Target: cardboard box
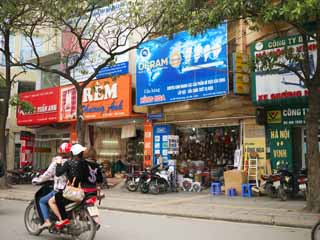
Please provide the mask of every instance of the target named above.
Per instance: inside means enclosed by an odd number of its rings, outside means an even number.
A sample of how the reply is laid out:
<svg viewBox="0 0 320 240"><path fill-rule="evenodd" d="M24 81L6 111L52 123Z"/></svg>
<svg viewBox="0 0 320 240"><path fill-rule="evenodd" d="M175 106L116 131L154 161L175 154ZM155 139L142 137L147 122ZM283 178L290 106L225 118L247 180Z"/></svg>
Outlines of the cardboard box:
<svg viewBox="0 0 320 240"><path fill-rule="evenodd" d="M241 188L243 183L247 183L247 176L246 172L238 170L231 170L229 171L225 171L224 174L224 178L226 194L227 194L228 191L227 190L231 188L235 188L237 192L237 195L241 195Z"/></svg>

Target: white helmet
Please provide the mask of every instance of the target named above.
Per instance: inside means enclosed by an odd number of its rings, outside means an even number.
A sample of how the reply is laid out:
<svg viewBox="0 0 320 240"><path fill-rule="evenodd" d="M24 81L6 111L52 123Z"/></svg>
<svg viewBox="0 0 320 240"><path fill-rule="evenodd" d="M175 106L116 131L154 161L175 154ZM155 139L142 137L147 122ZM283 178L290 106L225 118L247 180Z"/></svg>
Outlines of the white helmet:
<svg viewBox="0 0 320 240"><path fill-rule="evenodd" d="M87 148L82 146L81 144L75 144L71 147L71 151L73 155L77 155L86 150Z"/></svg>

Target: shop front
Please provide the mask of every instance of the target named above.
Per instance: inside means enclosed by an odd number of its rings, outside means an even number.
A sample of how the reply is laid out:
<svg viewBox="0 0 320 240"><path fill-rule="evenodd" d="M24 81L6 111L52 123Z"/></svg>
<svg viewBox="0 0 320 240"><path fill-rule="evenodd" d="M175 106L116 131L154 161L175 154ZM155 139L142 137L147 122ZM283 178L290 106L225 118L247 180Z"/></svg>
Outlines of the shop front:
<svg viewBox="0 0 320 240"><path fill-rule="evenodd" d="M262 108L263 116L260 121L265 124L266 128L267 144L267 155L270 160L272 170L276 171L280 169L287 169L294 172L298 171L306 167L306 139L305 118L308 111L308 103L307 105L308 92L303 83L295 74L283 68L275 68L270 71L263 71L258 69L252 76L253 82L253 101ZM293 49L300 49L302 45L300 36L296 35L276 40L282 45L274 45L274 40L269 40L252 44L251 49L252 57L258 60L267 53L274 52L282 53L287 46ZM312 42L310 42L310 63L312 67L316 57L316 52Z"/></svg>
<svg viewBox="0 0 320 240"><path fill-rule="evenodd" d="M265 136L264 127L258 126L255 122L255 108L252 104L249 96L229 93L228 49L227 44L227 27L225 23L214 29L210 29L202 35L192 36L185 32L181 32L175 35L173 39L160 38L146 42L137 50L136 107L135 111L146 113L152 125L152 164L175 165L180 183L185 178L190 178L196 182L201 182L203 186L208 186L214 181L223 181L225 171L235 169L240 171L245 169L244 157L248 151L261 151L260 157L265 165ZM263 138L262 144L256 144L255 148L244 147L245 139L249 144L252 137ZM250 125L254 130L248 130ZM266 169L263 164L260 169ZM237 182L238 187L242 182ZM259 129L259 135L255 129ZM164 43L159 45L159 41ZM245 134L247 129L249 134ZM246 176L244 172L241 176ZM260 133L263 128L262 135Z"/></svg>
<svg viewBox="0 0 320 240"><path fill-rule="evenodd" d="M21 101L29 102L33 106L34 110L32 113L25 113L18 109L17 114L17 124L20 126L26 126L33 130L34 134L30 132L22 132L16 136L20 136L20 141L17 141L20 152L17 148L16 155L20 155L20 164L16 164L16 167L23 167L21 166L32 164L35 169L45 169L49 164L53 156L57 154L58 146L64 141L69 141L70 138L68 125L58 123L59 119L59 114L60 108L59 103L60 87L54 87L41 90L22 93L19 96Z"/></svg>
<svg viewBox="0 0 320 240"><path fill-rule="evenodd" d="M113 78L107 78L95 80L89 83L84 90L82 102L85 122L87 127L85 132L86 138L86 145L96 148L98 160L109 170L111 176L116 173L130 170L130 168L141 169L143 162L143 142L144 144L143 124L145 115L141 114L134 114L132 111L132 84L130 75L123 75ZM60 121L66 123L70 123L74 128L76 115L76 92L73 85L61 86L60 103L62 110L60 113Z"/></svg>

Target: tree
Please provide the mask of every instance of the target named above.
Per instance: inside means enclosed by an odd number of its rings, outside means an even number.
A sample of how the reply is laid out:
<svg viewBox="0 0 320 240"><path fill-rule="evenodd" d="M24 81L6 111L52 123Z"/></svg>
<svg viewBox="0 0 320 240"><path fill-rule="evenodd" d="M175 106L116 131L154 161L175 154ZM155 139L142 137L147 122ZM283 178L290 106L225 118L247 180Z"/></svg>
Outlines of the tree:
<svg viewBox="0 0 320 240"><path fill-rule="evenodd" d="M197 1L191 0L180 1L184 6L180 19L184 24L184 26L194 32L200 32L209 27L213 27L223 21L232 21L243 20L248 23L251 27L258 30L267 25L277 26L280 24L288 26L301 36L303 47L301 52L294 52L290 49L286 49L283 53L285 57L274 54L268 54L264 57L256 60L256 64L261 68L268 69L275 67L280 67L292 72L297 75L309 92L308 97L309 111L306 117L307 137L307 152L308 182L307 209L316 212L320 212L320 157L318 143L318 133L320 113L320 92L319 94L320 83L320 2L316 0L304 1L294 0L288 1L248 0L201 0ZM317 54L315 73L311 75L312 71L309 62L309 56L308 41L316 42ZM297 68L292 66L289 62L295 62L294 66L300 66Z"/></svg>
<svg viewBox="0 0 320 240"><path fill-rule="evenodd" d="M65 1L58 0L54 1L45 1L39 2L39 7L43 15L45 15L50 24L46 26L34 25L24 29L24 34L28 38L36 59L34 62L22 63L26 67L56 74L72 83L76 90L77 96L76 128L79 142L83 144L85 131L82 105L83 91L86 86L93 80L103 68L115 64L117 58L123 54L135 49L144 41L153 36L157 29L160 29L161 23L169 10L173 8L175 1L169 0L144 1L138 0L123 1L111 3L115 1L92 0L90 1L80 0L75 0ZM61 62L63 66L61 69L51 69L42 63L38 48L34 41L34 36L41 31L41 27L48 27L55 30L55 34L62 33L62 41L68 39L68 47L62 47ZM82 82L78 81L78 77L73 74L74 70L81 73ZM94 59L93 52L99 52L100 56ZM88 62L92 65L88 70Z"/></svg>
<svg viewBox="0 0 320 240"><path fill-rule="evenodd" d="M1 96L0 103L0 154L1 158L0 159L3 163L4 170L6 171L7 167L6 138L6 125L8 114L9 104L10 106L11 88L21 74L24 73L24 69L15 69L19 66L17 58L16 60L12 53L13 49L11 49L10 40L14 34L23 28L27 24L33 21L36 17L30 12L34 11L35 1L30 0L14 1L4 0L0 2L0 36L1 40L0 49L0 55L4 58L3 63L0 67L1 68L0 75L0 92ZM15 98L11 103L15 105L20 105L21 103ZM28 111L30 111L30 105L23 103L24 107ZM6 181L4 181L4 185L6 185Z"/></svg>

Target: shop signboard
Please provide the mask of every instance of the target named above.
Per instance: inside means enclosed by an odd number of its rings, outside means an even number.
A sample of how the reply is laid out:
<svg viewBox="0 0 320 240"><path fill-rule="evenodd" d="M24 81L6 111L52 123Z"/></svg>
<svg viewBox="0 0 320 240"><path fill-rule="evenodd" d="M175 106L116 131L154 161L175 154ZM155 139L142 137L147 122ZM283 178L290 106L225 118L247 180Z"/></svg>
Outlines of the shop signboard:
<svg viewBox="0 0 320 240"><path fill-rule="evenodd" d="M271 163L272 169L285 169L292 170L292 142L291 137L292 133L290 128L289 127L281 126L273 126L269 128L267 132L269 141Z"/></svg>
<svg viewBox="0 0 320 240"><path fill-rule="evenodd" d="M293 72L281 67L275 67L271 70L266 70L264 71L260 70L258 65L255 72L252 76L253 82L253 98L256 103L261 104L275 101L275 100L279 101L291 99L298 99L308 95L308 91L305 87L304 83ZM251 50L252 58L257 59L268 54L284 55L287 49L289 49L298 54L303 52L302 40L302 36L298 35L284 38L278 38L273 40L269 40L261 42L257 42L251 45ZM309 49L309 58L311 70L311 75L315 74L317 52L316 51L317 47L315 41L310 38L308 47ZM283 57L279 60L283 63L297 70L301 73L298 66Z"/></svg>
<svg viewBox="0 0 320 240"><path fill-rule="evenodd" d="M228 68L227 45L227 25L225 22L214 29L210 29L203 33L192 37L188 32L181 32L174 35L172 41L165 37L160 37L142 44L137 50L136 63L136 102L138 106L147 105L151 105L182 101L226 95L228 92Z"/></svg>
<svg viewBox="0 0 320 240"><path fill-rule="evenodd" d="M157 156L155 155L161 155L163 160L163 164L167 164L168 163L169 155L168 151L169 147L169 141L168 137L170 134L170 126L168 125L157 125L153 127L153 136L154 140L153 149L154 156L153 161L154 165L157 164Z"/></svg>
<svg viewBox="0 0 320 240"><path fill-rule="evenodd" d="M163 112L159 112L161 113L153 113L149 114L148 112L147 117L149 120L161 120L163 117Z"/></svg>
<svg viewBox="0 0 320 240"><path fill-rule="evenodd" d="M270 125L280 124L283 125L305 125L305 119L306 115L310 108L306 107L296 107L292 106L292 107L279 108L274 110L267 110L267 123Z"/></svg>
<svg viewBox="0 0 320 240"><path fill-rule="evenodd" d="M54 123L58 122L59 114L59 101L60 87L55 87L53 88L49 88L41 90L27 92L19 94L19 99L29 103L33 106L34 110L32 113L26 113L21 110L23 109L18 108L17 113L17 125L21 126L42 125L47 124Z"/></svg>
<svg viewBox="0 0 320 240"><path fill-rule="evenodd" d="M249 59L248 55L243 53L238 52L234 52L236 53L233 53L233 69L234 89L234 93L237 94L249 94L250 90L249 73Z"/></svg>
<svg viewBox="0 0 320 240"><path fill-rule="evenodd" d="M152 136L152 129L153 131L152 123L151 121L145 120L144 125L144 160L143 164L144 168L153 166L152 165L152 159L153 159L152 155L153 148L152 150L153 145Z"/></svg>
<svg viewBox="0 0 320 240"><path fill-rule="evenodd" d="M97 120L130 116L132 112L132 94L131 75L122 75L114 78L109 78L92 81L84 88L82 102L83 111L85 120ZM60 115L60 121L75 121L76 117L76 104L77 94L73 85L69 85L61 88L60 101L61 108Z"/></svg>
<svg viewBox="0 0 320 240"><path fill-rule="evenodd" d="M124 7L125 1L119 1L108 6L95 10L92 15L92 19L87 27L86 27L88 34L92 34L97 26L101 28L103 21L104 23L104 30L99 29L99 35L95 34L99 37L99 45L105 47L113 48L115 43L111 40L115 39L119 40L118 44L120 45L115 52L120 52L129 47L129 44L126 37L129 32L124 30L124 26L118 25L115 21L123 16L120 9ZM73 78L80 82L85 81L94 72L97 67L110 57L97 43L91 42L85 55L79 64L72 72ZM129 72L129 52L116 56L113 63L101 69L97 75L96 79L104 78L126 74ZM62 55L69 56L69 65L73 63L74 59L72 56L76 57L80 50L78 40L74 35L67 31L62 34ZM76 19L72 19L68 22L83 27L83 24L86 24L88 18L83 17L79 22L75 23ZM66 78L60 78L60 86L71 84ZM123 31L122 35L117 35L119 30ZM84 46L89 43L82 41ZM88 35L88 40L93 37Z"/></svg>

